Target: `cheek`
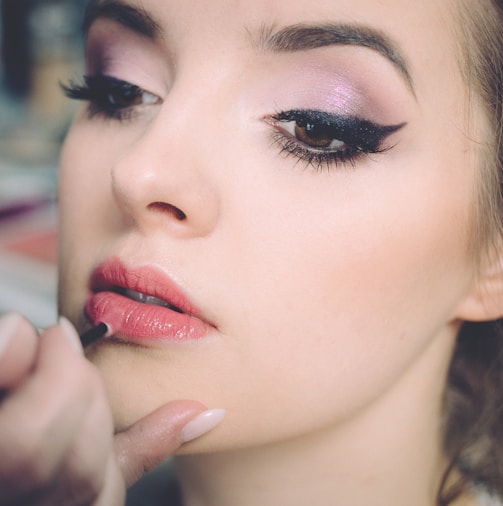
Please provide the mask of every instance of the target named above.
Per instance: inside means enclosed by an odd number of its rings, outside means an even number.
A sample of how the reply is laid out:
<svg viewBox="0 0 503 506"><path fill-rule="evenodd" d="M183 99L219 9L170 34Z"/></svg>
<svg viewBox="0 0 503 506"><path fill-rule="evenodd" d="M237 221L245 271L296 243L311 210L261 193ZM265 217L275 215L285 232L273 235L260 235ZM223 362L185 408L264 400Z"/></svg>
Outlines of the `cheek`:
<svg viewBox="0 0 503 506"><path fill-rule="evenodd" d="M460 181L444 167L425 159L426 171L411 159L409 166L399 168L404 176L390 175L395 168L383 167L381 174L351 171L325 179L326 191L318 187L315 200L298 193L286 191L274 195L261 193L264 201L274 201L279 205L265 213L256 208L235 216L241 227L234 238L240 255L226 260L239 273L239 286L246 295L232 312L232 332L241 335L245 344L240 352L249 359L250 368L243 359L242 371L250 378L267 378L267 389L279 400L283 392L295 390L308 404L316 398L334 399L335 409L344 410L380 392L403 373L435 339L450 328L457 307L471 283L471 263L467 253L468 210L472 207L471 175ZM253 205L242 198L243 209Z"/></svg>
<svg viewBox="0 0 503 506"><path fill-rule="evenodd" d="M59 192L60 250L59 267L59 300L61 312L76 321L81 318L82 304L87 294L87 281L94 259L99 258L99 250L106 245L111 236L112 224L117 224L117 214L110 199L110 171L111 157L109 157L110 136L98 136L90 128L77 123L72 129L67 138L61 154Z"/></svg>
<svg viewBox="0 0 503 506"><path fill-rule="evenodd" d="M472 261L468 254L469 223L473 189L472 177L469 173L460 180L453 170L427 159L421 162L429 168L425 171L415 160L405 160L404 166L349 170L323 178L315 190L310 188L308 183L300 190L285 189L267 194L264 189L252 191L250 199L261 194L261 202L274 202L275 206L259 209L245 197L241 199L242 213L237 214L234 235L240 261L249 265L246 283L253 292L253 302L267 301L267 306L278 308L278 314L289 314L294 306L299 315L318 314L340 318L359 311L358 320L372 318L373 314L391 318L403 308L407 308L407 314L432 302L432 297L442 300L442 318L451 318L453 308L471 280ZM262 277L267 290L252 281ZM265 186L271 188L278 187L274 181ZM285 301L290 305L280 311Z"/></svg>

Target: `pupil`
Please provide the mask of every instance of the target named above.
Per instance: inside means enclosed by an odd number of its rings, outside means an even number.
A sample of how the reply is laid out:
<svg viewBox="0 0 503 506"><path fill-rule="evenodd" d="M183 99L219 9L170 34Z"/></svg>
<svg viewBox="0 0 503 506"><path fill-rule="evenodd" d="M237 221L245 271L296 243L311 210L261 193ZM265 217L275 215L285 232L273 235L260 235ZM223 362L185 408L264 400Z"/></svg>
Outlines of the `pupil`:
<svg viewBox="0 0 503 506"><path fill-rule="evenodd" d="M317 124L311 123L307 123L305 126L306 133L311 137L315 139L321 140L325 140L327 141L332 139L330 128L324 125Z"/></svg>

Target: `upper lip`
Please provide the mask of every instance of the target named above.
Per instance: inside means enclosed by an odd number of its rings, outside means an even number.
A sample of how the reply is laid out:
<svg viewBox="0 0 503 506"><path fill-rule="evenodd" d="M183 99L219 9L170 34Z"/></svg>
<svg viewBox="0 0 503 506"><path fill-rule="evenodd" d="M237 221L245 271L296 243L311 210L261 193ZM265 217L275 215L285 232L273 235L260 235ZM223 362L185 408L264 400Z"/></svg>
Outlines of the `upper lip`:
<svg viewBox="0 0 503 506"><path fill-rule="evenodd" d="M142 266L129 268L118 258L114 257L105 261L95 269L91 276L90 287L93 292L101 292L105 291L120 292L127 290L135 291L145 295L155 297L168 303L173 309L203 320L201 312L184 294L177 284L159 268L151 266Z"/></svg>

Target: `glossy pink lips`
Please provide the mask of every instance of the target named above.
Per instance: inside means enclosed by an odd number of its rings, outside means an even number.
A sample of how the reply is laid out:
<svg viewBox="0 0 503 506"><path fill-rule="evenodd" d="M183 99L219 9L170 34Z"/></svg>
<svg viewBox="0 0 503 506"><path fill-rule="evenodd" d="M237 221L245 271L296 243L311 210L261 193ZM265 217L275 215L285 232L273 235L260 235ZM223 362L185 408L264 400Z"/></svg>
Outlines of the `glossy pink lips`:
<svg viewBox="0 0 503 506"><path fill-rule="evenodd" d="M200 339L209 333L212 326L202 318L200 311L190 302L172 280L159 269L148 267L129 269L116 257L106 261L95 270L91 278L91 289L93 293L88 298L86 304L86 312L93 323L104 322L110 323L122 339L134 341L160 341L179 342Z"/></svg>

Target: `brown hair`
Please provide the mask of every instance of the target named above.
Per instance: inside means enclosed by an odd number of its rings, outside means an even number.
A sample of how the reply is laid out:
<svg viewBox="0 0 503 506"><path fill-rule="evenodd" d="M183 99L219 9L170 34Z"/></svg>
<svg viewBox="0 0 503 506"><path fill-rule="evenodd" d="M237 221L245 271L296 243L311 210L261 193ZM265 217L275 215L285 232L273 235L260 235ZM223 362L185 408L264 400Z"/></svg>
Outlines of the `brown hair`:
<svg viewBox="0 0 503 506"><path fill-rule="evenodd" d="M445 451L451 462L438 497L438 506L445 506L451 503L470 486L479 485L503 497L503 320L494 322L474 323L467 322L462 327L450 369L445 399ZM486 258L502 257L501 243L503 236L503 0L454 0L460 17L457 29L460 33L462 74L470 91L470 102L474 101L481 105L487 122L484 142L479 145L482 175L477 197L474 242L478 250L483 252ZM447 487L455 470L461 477Z"/></svg>

